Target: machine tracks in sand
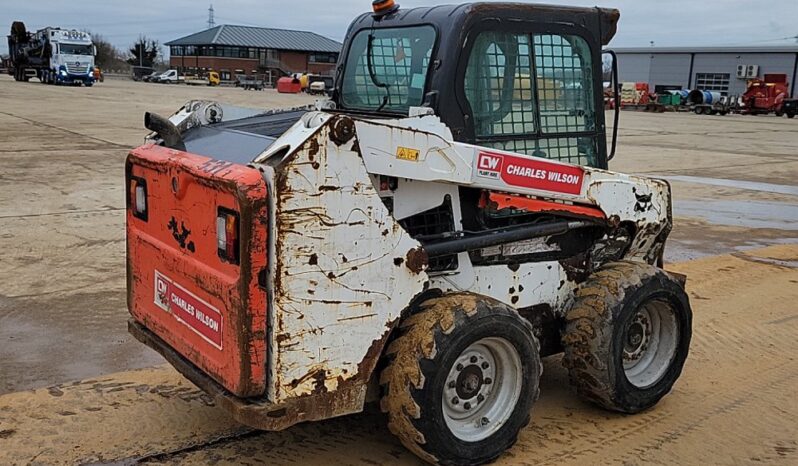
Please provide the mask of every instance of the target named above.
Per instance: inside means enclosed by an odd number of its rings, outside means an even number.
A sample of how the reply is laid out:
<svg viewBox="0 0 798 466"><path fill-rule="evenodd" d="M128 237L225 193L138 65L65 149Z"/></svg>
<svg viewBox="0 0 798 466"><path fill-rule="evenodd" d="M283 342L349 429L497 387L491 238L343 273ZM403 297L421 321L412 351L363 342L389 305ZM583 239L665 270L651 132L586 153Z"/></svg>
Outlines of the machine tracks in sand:
<svg viewBox="0 0 798 466"><path fill-rule="evenodd" d="M522 433L516 446L499 460L497 464L731 464L747 463L798 464L798 401L795 397L798 373L798 269L789 266L798 256L798 245L787 245L746 252L745 256L722 255L667 267L688 276L688 287L695 314L693 345L683 374L672 393L651 411L632 416L609 413L581 402L567 386L567 376L557 357L546 360L540 399L534 408L532 422ZM373 412L317 423L300 425L279 433L258 433L236 425L205 396L168 367L158 367L0 397L0 464L207 464L213 462L291 464L418 464L418 460L398 444L384 426L384 416Z"/></svg>

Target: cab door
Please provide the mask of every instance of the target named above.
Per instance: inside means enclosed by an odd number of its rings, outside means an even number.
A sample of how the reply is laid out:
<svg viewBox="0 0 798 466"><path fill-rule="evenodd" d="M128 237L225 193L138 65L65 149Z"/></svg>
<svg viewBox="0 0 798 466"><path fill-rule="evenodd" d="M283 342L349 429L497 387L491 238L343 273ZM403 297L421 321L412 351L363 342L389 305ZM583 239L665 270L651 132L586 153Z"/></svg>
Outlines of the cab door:
<svg viewBox="0 0 798 466"><path fill-rule="evenodd" d="M460 90L466 104L466 113L470 115L466 128L477 145L591 167L606 168L607 161L603 107L597 103L603 101L602 82L602 67L598 46L579 31L564 27L559 30L541 30L532 23L527 27L485 29L477 32L466 56L467 63Z"/></svg>

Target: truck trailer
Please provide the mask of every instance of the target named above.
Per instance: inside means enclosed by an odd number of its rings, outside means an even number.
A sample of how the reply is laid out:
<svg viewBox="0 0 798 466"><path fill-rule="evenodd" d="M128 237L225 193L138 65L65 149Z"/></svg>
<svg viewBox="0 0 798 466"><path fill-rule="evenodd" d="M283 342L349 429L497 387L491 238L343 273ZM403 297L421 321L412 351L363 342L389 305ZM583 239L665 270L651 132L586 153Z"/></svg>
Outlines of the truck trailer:
<svg viewBox="0 0 798 466"><path fill-rule="evenodd" d="M8 72L17 81L27 82L32 76L47 84L64 84L93 86L95 79L94 74L96 49L88 32L50 27L41 29L34 33L28 32L23 22L17 21L12 24L8 41L10 66Z"/></svg>

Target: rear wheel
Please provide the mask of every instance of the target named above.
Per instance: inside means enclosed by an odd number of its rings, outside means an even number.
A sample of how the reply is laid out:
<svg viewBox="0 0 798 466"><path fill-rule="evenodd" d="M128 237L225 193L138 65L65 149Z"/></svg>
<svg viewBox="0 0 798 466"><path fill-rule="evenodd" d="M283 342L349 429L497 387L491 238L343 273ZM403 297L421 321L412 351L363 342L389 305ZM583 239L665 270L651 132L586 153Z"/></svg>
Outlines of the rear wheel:
<svg viewBox="0 0 798 466"><path fill-rule="evenodd" d="M538 344L530 324L513 309L493 299L468 293L458 293L424 301L417 312L402 323L400 336L390 344L386 354L390 361L380 378L384 391L381 407L389 416L389 428L405 446L426 461L441 464L474 465L493 461L514 444L521 429L529 423L531 406L537 397L541 367Z"/></svg>
<svg viewBox="0 0 798 466"><path fill-rule="evenodd" d="M571 381L581 396L610 410L634 413L650 408L669 392L680 375L689 350L692 314L688 298L681 284L661 269L647 264L618 261L597 272L577 290L574 305L566 315L566 328L563 339L565 349L564 364L568 369Z"/></svg>

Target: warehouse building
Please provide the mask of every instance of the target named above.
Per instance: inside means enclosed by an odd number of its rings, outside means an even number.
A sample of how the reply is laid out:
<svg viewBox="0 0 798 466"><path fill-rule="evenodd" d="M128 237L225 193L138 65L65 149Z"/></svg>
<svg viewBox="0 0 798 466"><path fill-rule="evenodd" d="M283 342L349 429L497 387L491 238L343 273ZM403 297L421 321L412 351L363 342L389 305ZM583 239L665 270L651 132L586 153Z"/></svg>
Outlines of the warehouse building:
<svg viewBox="0 0 798 466"><path fill-rule="evenodd" d="M618 55L620 82L636 82L649 83L651 91L658 92L679 89L696 89L721 92L725 95L740 95L745 92L747 79L762 77L766 74L785 74L790 84L791 96L796 94L796 76L798 72L798 44L788 46L744 47L667 47L625 48L614 49Z"/></svg>
<svg viewBox="0 0 798 466"><path fill-rule="evenodd" d="M187 74L201 74L210 70L218 71L222 80L233 80L238 75L263 75L272 83L281 76L290 73L305 72L332 76L342 45L338 42L312 32L231 25L221 25L165 43L170 49L170 66Z"/></svg>

